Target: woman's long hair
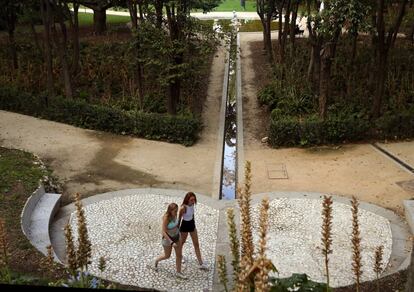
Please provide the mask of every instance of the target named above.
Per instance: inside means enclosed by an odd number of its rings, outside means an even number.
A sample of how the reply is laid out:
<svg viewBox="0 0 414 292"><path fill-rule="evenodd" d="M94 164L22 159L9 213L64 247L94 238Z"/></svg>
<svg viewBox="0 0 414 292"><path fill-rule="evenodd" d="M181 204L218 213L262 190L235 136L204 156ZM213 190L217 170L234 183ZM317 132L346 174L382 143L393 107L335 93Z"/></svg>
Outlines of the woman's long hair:
<svg viewBox="0 0 414 292"><path fill-rule="evenodd" d="M195 194L193 192L189 192L185 195L182 205L188 205L189 201L191 197L194 197L195 201L195 205L197 203L197 199Z"/></svg>
<svg viewBox="0 0 414 292"><path fill-rule="evenodd" d="M175 203L170 203L168 206L167 210L165 214L165 217L166 215L168 220L175 219L177 218L173 215L172 214L173 211L178 209L178 205Z"/></svg>

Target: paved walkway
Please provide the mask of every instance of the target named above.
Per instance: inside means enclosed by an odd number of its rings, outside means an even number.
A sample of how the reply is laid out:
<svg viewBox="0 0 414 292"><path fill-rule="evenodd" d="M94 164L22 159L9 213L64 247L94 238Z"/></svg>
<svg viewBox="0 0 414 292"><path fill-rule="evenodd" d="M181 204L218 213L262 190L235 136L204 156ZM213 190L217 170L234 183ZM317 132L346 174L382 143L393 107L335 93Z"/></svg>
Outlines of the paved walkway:
<svg viewBox="0 0 414 292"><path fill-rule="evenodd" d="M196 221L203 258L207 261L210 271L202 271L198 269L195 255L189 238L183 252L187 260L183 267L184 274L190 276L190 280L177 279L174 275L175 265L175 257L160 263L158 273L145 266L162 252L160 241L160 224L162 215L171 201L180 204L186 192L178 190L152 189L133 189L97 195L83 200L92 248L92 258L91 273L124 284L170 291L217 291L221 289L215 268L215 260L218 254L226 255L227 261L231 262L225 210L229 207L235 208L237 217L237 201L220 201L198 194L198 203L196 207ZM293 272L306 273L314 280L324 282L323 257L320 251L321 217L321 193L269 192L271 193L254 195L252 202L252 222L255 243L258 241L259 207L260 200L264 197L269 197L271 201L269 214L268 255L279 271L281 277L289 276ZM406 267L408 263L410 242L406 224L391 212L371 204L361 203L359 216L362 241L363 281L375 279L375 275L372 271L374 249L380 245L384 246L384 262L387 266L385 275ZM352 218L348 199L334 196L333 215L333 252L330 257L331 282L334 287L353 284L353 276L351 271L352 255L350 236L352 228ZM60 258L64 261L64 237L62 228L68 221L76 231L76 223L73 204L63 207L59 217L52 226L52 242ZM97 267L100 257L107 259L107 269L101 274Z"/></svg>

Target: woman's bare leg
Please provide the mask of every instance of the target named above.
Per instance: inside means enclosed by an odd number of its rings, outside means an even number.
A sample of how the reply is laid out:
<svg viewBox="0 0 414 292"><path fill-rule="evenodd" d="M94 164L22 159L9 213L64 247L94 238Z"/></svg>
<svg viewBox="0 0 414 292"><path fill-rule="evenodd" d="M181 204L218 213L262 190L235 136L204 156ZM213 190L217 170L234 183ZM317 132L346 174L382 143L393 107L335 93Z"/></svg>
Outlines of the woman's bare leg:
<svg viewBox="0 0 414 292"><path fill-rule="evenodd" d="M172 250L172 247L171 246L167 247L163 246L164 250L164 255L163 255L159 257L155 260L155 266L157 266L160 261L165 260L169 258L170 258Z"/></svg>
<svg viewBox="0 0 414 292"><path fill-rule="evenodd" d="M185 243L188 236L188 232L181 232L180 235L180 242L182 248L184 244Z"/></svg>
<svg viewBox="0 0 414 292"><path fill-rule="evenodd" d="M179 244L175 244L174 247L176 255L176 271L179 273L181 273L182 261L182 246L180 242L177 243Z"/></svg>
<svg viewBox="0 0 414 292"><path fill-rule="evenodd" d="M200 250L198 236L197 229L196 229L192 232L190 232L190 234L193 244L197 259L200 265L203 263Z"/></svg>

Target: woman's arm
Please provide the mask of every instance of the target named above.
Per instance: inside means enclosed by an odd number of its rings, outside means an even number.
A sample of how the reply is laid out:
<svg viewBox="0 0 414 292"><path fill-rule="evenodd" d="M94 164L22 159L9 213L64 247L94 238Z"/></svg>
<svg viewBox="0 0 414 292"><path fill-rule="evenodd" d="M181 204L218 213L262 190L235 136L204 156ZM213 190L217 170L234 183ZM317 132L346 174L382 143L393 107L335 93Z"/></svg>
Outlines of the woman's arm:
<svg viewBox="0 0 414 292"><path fill-rule="evenodd" d="M163 216L162 225L162 234L164 238L165 239L169 241L171 245L173 242L170 238L170 237L167 232L168 218L169 217L165 215Z"/></svg>
<svg viewBox="0 0 414 292"><path fill-rule="evenodd" d="M181 222L181 220L183 216L186 211L186 208L183 204L180 208L178 216L178 222Z"/></svg>

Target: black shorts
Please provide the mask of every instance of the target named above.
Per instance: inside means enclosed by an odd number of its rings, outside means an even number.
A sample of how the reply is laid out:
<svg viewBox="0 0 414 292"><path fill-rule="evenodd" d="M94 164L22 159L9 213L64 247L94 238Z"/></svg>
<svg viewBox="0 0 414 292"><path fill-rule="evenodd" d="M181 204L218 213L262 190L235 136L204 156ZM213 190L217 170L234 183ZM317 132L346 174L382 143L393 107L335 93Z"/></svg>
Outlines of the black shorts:
<svg viewBox="0 0 414 292"><path fill-rule="evenodd" d="M195 229L195 222L193 218L192 220L188 221L182 220L180 228L180 232L193 232Z"/></svg>

